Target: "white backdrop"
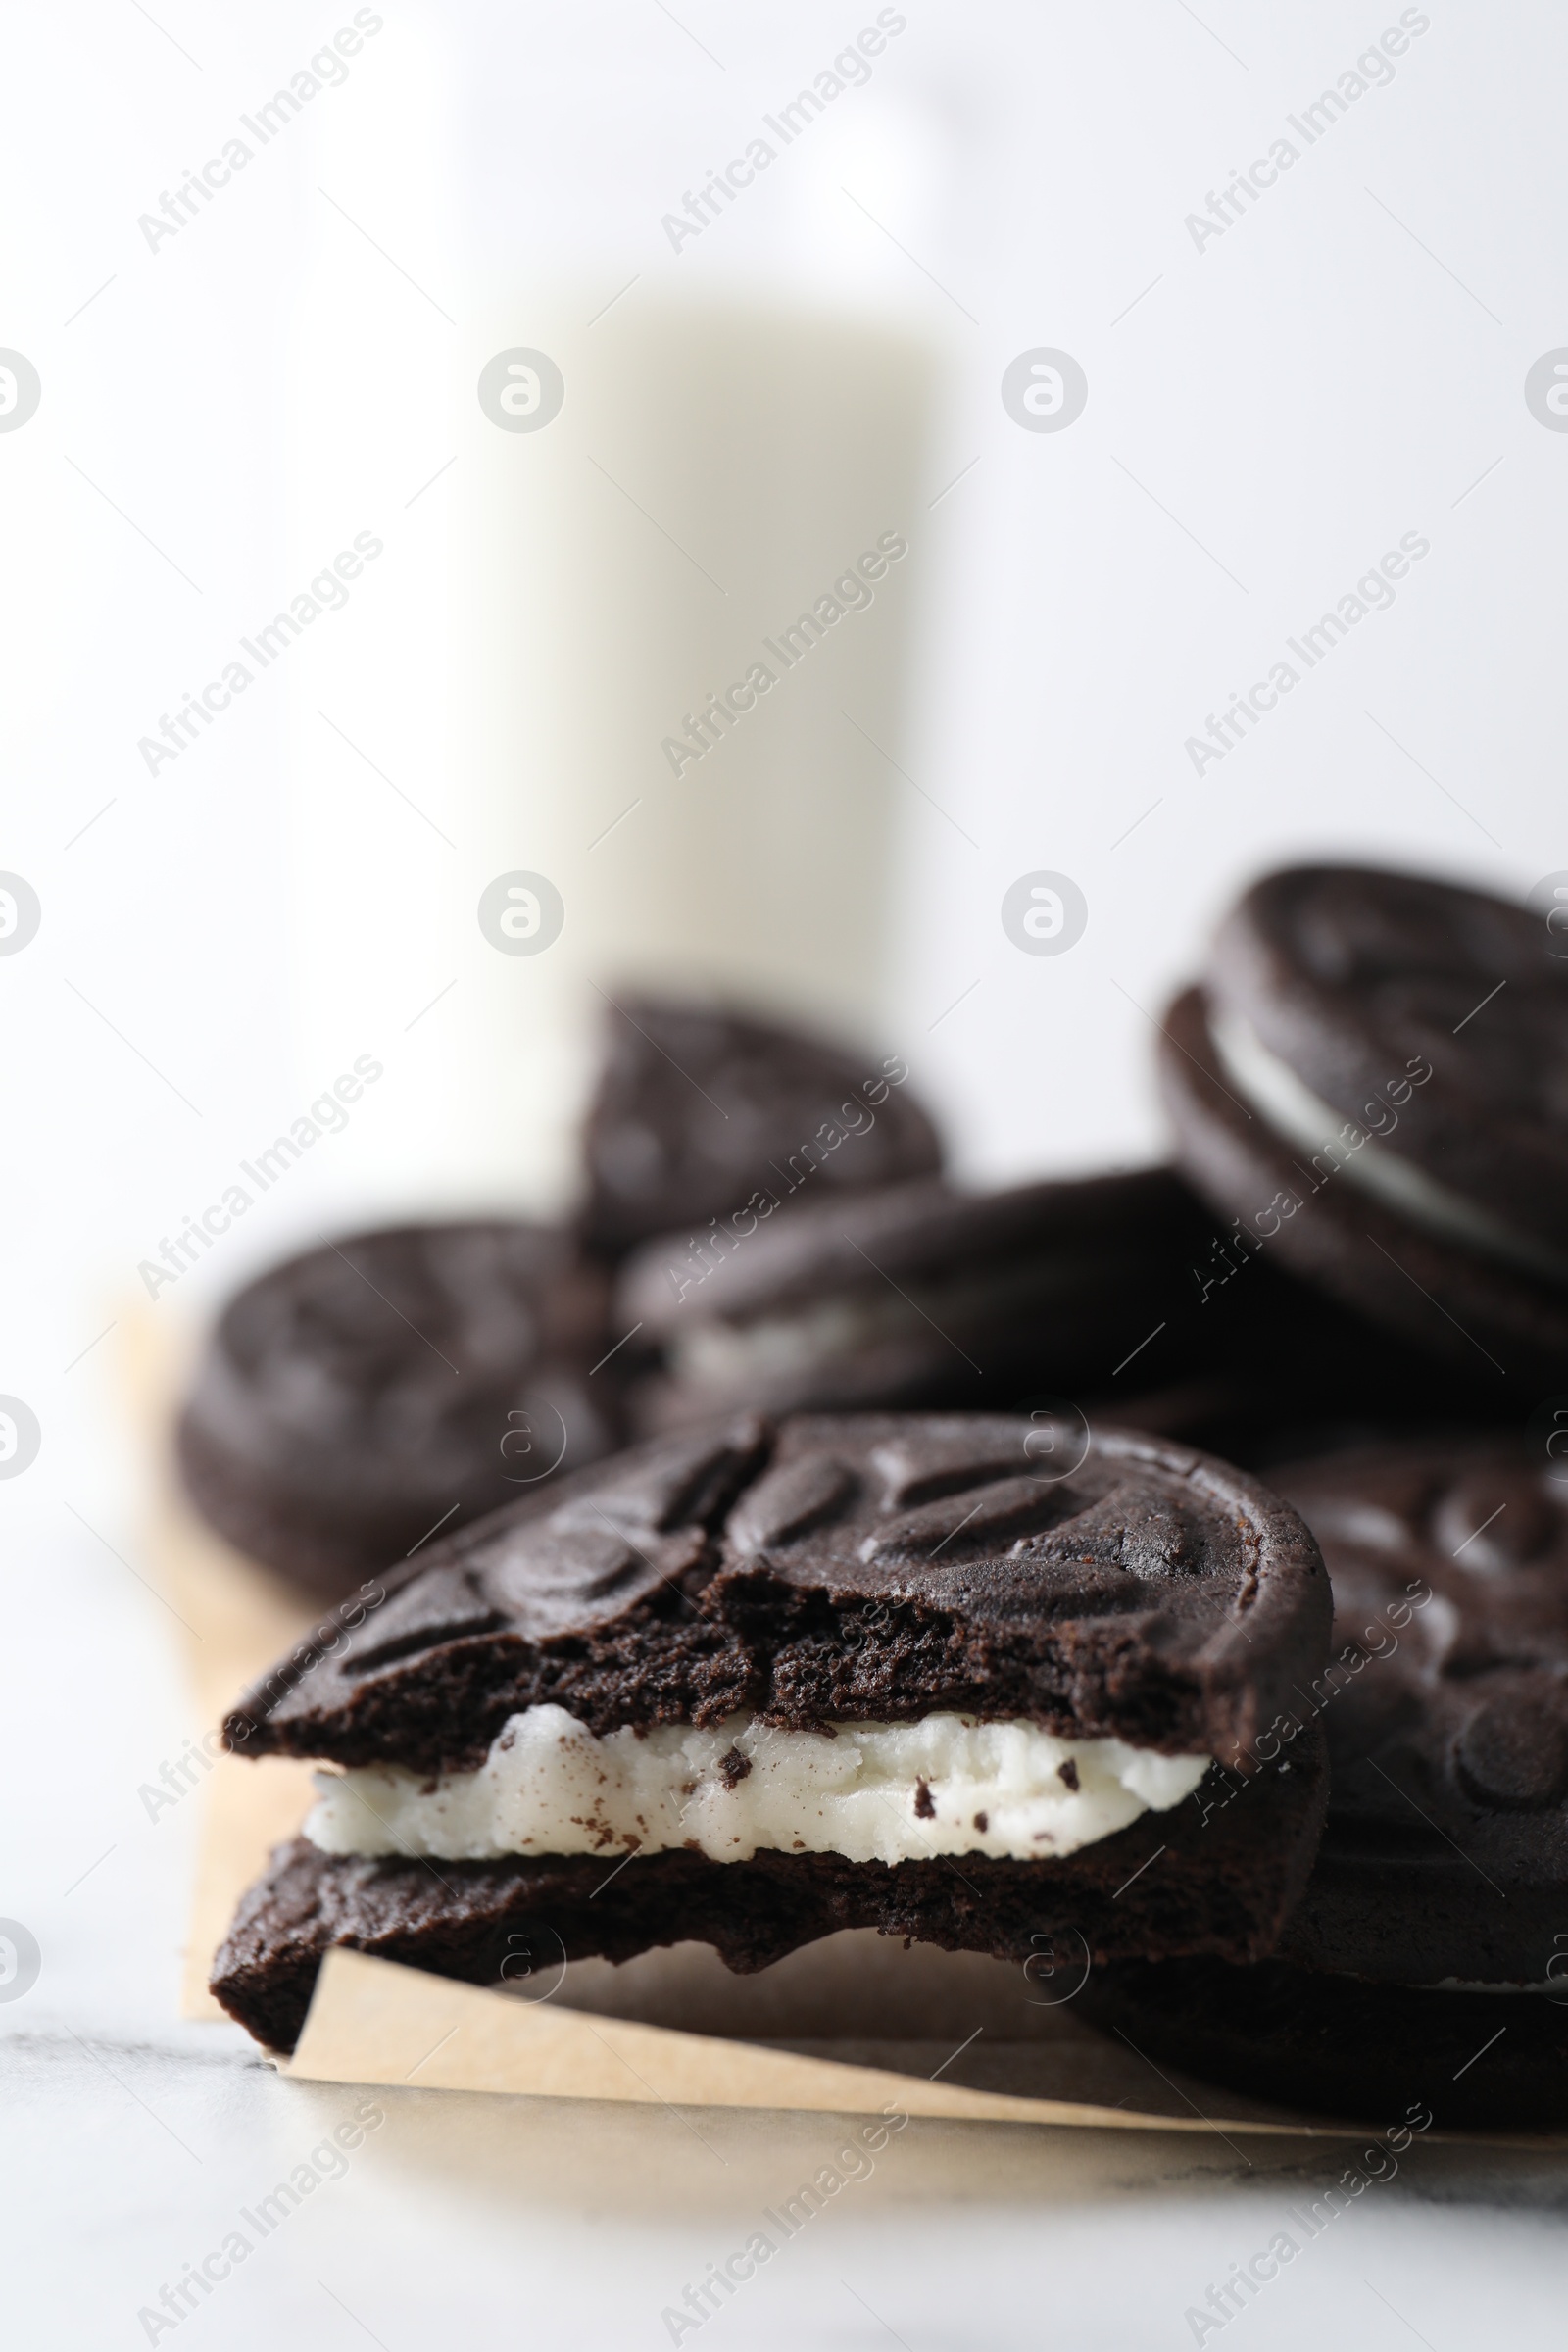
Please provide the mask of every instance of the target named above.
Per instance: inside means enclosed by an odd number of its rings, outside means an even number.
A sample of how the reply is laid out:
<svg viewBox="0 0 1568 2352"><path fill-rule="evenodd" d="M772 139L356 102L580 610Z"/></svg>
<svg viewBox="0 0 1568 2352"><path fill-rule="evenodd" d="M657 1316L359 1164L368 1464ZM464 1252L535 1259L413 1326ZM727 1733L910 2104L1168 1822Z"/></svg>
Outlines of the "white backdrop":
<svg viewBox="0 0 1568 2352"><path fill-rule="evenodd" d="M424 822L463 808L466 717L450 639L482 591L453 570L452 383L466 403L499 287L521 322L569 289L586 314L635 279L634 303L808 302L922 343L941 389L907 535L917 663L886 790L896 834L864 893L893 889L876 977L823 978L807 891L767 913L773 973L796 966L799 1002L907 1052L972 1175L1145 1158L1159 1149L1147 1028L1237 881L1275 858L1330 852L1391 857L1522 890L1565 861L1552 655L1561 635L1561 437L1526 408L1526 369L1558 343L1564 220L1553 129L1568 32L1547 9L1398 11L1187 9L1152 3L1110 10L913 8L874 60L722 215L673 247L662 220L844 52L860 25L829 9L727 9L676 23L658 7L396 9L265 147L240 125L352 23L284 7L249 29L218 11L15 18L1 171L25 236L12 257L4 338L40 371L38 413L0 442L6 543L5 856L45 908L36 942L0 969L17 1122L8 1161L15 1219L65 1223L36 1303L63 1316L76 1276L110 1290L360 1052L400 1047L387 1085L187 1286L220 1286L300 1231L418 1184L433 1065L472 1049L461 994L404 1048L405 1025L477 943L469 889ZM386 548L311 636L155 773L136 747L360 530ZM1006 886L1036 868L1066 871L1088 900L1087 933L1065 956L1020 955L999 919ZM1022 430L1001 400L1008 363L1045 346L1080 363L1088 405L1063 431ZM1410 534L1431 550L1312 671L1287 648ZM1301 677L1241 743L1198 771L1186 743L1283 660ZM648 785L642 843L724 804L717 764ZM159 202L238 135L253 158L170 234ZM1257 158L1278 179L1221 232L1189 224ZM323 964L357 972L380 1017L337 1030ZM822 898L844 886L828 827L813 842ZM711 881L712 928L746 873Z"/></svg>

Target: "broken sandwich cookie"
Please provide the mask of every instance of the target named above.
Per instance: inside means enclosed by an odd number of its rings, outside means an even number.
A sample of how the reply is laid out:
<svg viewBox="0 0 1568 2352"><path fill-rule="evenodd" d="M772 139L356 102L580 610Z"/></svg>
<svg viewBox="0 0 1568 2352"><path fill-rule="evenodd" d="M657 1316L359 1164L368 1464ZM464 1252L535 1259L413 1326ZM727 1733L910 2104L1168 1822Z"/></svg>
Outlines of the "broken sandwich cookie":
<svg viewBox="0 0 1568 2352"><path fill-rule="evenodd" d="M232 1749L321 1759L321 1801L244 1900L214 1967L215 1994L266 2045L294 2046L323 1953L339 1944L481 1984L498 1982L516 1943L615 1960L687 1939L710 1941L733 1969L757 1971L814 1937L858 1927L1025 1962L1053 1935L1097 1959L1204 1953L1245 1961L1268 1952L1312 1862L1327 1791L1320 1742L1308 1732L1283 1752L1265 1735L1325 1658L1331 1600L1317 1546L1290 1507L1221 1462L1155 1439L1010 1416L752 1416L660 1441L568 1477L382 1579L383 1605L344 1612L246 1697L224 1726ZM1244 1800L1216 1809L1192 1799L1215 1760L1249 1777Z"/></svg>

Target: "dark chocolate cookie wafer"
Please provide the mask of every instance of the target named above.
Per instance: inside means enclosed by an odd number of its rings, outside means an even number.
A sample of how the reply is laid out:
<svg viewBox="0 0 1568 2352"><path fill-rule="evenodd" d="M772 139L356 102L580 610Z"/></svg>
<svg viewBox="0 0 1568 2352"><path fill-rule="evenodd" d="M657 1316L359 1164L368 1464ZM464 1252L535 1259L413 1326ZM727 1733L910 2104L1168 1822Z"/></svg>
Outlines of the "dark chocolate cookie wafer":
<svg viewBox="0 0 1568 2352"><path fill-rule="evenodd" d="M1319 1537L1335 1589L1334 1651L1327 1670L1298 1690L1295 1713L1327 1729L1334 1786L1328 1827L1309 1885L1267 1970L1239 1972L1207 1964L1114 1973L1108 1998L1135 2037L1219 2079L1348 2114L1422 2096L1442 2121L1568 2123L1568 1475L1539 1446L1490 1436L1365 1450L1272 1474Z"/></svg>
<svg viewBox="0 0 1568 2352"><path fill-rule="evenodd" d="M612 1398L590 1392L587 1374L604 1346L604 1281L564 1234L521 1223L493 1222L404 1228L344 1238L273 1268L230 1300L208 1345L178 1427L178 1463L197 1509L231 1543L325 1599L405 1555L423 1539L497 1508L560 1467L591 1462L613 1445Z"/></svg>
<svg viewBox="0 0 1568 2352"><path fill-rule="evenodd" d="M1306 867L1274 874L1250 891L1219 932L1205 985L1179 999L1166 1019L1160 1080L1178 1131L1180 1162L1196 1186L1288 1266L1443 1356L1493 1376L1548 1380L1568 1366L1568 964L1549 953L1546 926L1522 907L1446 883L1367 869Z"/></svg>
<svg viewBox="0 0 1568 2352"><path fill-rule="evenodd" d="M834 1198L937 1171L943 1151L933 1123L907 1087L907 1068L897 1056L866 1058L805 1034L715 1007L640 995L619 998L608 1014L608 1059L583 1137L589 1188L582 1214L583 1234L595 1248L612 1254L681 1225L700 1238L712 1220L727 1220L764 1199L772 1203L826 1193Z"/></svg>
<svg viewBox="0 0 1568 2352"><path fill-rule="evenodd" d="M292 2040L321 1952L337 1941L482 1983L525 1917L578 1957L704 1936L735 1967L760 1967L814 1936L854 1924L1024 1960L1041 1935L1076 1936L1084 1958L1207 1951L1238 1959L1267 1952L1310 1864L1325 1795L1320 1741L1259 1757L1264 1732L1321 1666L1329 1598L1317 1550L1292 1511L1245 1476L1183 1447L1104 1430L1064 1457L1062 1429L1004 1416L805 1416L775 1428L755 1416L648 1445L493 1518L383 1580L384 1605L337 1617L240 1704L225 1729L237 1751L319 1757L339 1766L309 1828L251 1893L215 1969L218 1997L266 2039ZM1216 1816L1186 1801L1219 1760L1247 1778L1247 1799Z"/></svg>

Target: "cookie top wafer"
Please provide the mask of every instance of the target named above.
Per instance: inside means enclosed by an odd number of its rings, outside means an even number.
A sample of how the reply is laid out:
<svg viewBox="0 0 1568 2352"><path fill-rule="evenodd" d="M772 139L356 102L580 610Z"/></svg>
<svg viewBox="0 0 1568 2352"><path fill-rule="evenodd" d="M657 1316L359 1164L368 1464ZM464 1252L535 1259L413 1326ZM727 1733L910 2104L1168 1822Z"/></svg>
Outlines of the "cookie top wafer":
<svg viewBox="0 0 1568 2352"><path fill-rule="evenodd" d="M1032 1722L1059 1737L1111 1738L1173 1754L1210 1754L1248 1771L1256 1740L1320 1664L1331 1604L1317 1548L1294 1512L1256 1482L1200 1453L1130 1433L1006 1415L806 1415L775 1426L754 1416L644 1446L492 1517L377 1583L377 1597L334 1618L242 1700L226 1726L231 1746L437 1772L476 1766L508 1719L531 1705L558 1704L598 1734L629 1725L719 1723L741 1709L781 1728L916 1721L940 1709Z"/></svg>

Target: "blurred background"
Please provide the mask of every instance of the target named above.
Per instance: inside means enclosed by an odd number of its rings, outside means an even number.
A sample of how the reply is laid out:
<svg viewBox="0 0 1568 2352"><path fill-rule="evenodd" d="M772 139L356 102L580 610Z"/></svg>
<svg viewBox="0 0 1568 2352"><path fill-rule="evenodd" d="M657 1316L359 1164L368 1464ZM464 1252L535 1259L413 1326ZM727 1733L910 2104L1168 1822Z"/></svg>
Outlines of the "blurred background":
<svg viewBox="0 0 1568 2352"><path fill-rule="evenodd" d="M1549 111L1565 29L1549 12L1404 11L1401 54L1355 71L1380 30L1351 8L1193 13L1164 0L1098 16L1062 9L683 12L648 6L270 11L265 21L112 7L15 22L3 171L31 233L12 257L4 337L38 372L37 411L0 440L6 532L5 861L38 893L37 937L0 966L13 1108L6 1170L16 1255L4 1380L64 1435L91 1382L62 1371L138 1286L136 1267L363 1054L385 1078L158 1306L186 1313L305 1234L407 1206L561 1205L600 994L629 981L704 982L906 1055L972 1178L1139 1163L1161 1151L1149 1025L1241 876L1317 851L1393 858L1520 891L1567 861L1558 776L1564 441L1525 373L1559 338L1563 213ZM1068 874L1089 913L1069 954L1021 954L1001 920L1008 885L1040 869ZM486 886L518 870L553 883L564 921L546 953L499 953L477 919ZM1408 534L1431 549L1312 670L1287 648ZM908 548L790 669L766 650L886 533ZM1221 757L1209 723L1283 660L1301 682ZM740 718L688 725L760 661L778 679Z"/></svg>

